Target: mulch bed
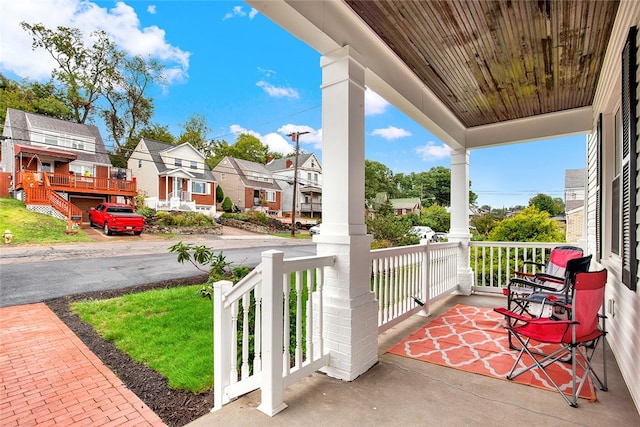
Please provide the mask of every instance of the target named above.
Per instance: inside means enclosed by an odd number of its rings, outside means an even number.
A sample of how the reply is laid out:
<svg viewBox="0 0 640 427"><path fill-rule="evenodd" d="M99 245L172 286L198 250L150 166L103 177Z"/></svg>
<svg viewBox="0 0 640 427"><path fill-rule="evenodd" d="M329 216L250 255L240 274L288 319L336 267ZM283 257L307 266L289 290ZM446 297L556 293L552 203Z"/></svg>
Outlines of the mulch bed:
<svg viewBox="0 0 640 427"><path fill-rule="evenodd" d="M196 395L190 392L170 389L167 380L155 371L133 360L127 355L118 350L113 343L103 340L89 324L85 323L70 310L70 303L77 301L104 299L116 297L126 294L145 291L150 289L165 288L206 282L207 276L201 275L195 277L171 280L117 290L101 291L59 298L45 301L46 305L78 336L97 357L119 377L126 386L138 396L169 426L183 426L209 412L213 405L213 390Z"/></svg>

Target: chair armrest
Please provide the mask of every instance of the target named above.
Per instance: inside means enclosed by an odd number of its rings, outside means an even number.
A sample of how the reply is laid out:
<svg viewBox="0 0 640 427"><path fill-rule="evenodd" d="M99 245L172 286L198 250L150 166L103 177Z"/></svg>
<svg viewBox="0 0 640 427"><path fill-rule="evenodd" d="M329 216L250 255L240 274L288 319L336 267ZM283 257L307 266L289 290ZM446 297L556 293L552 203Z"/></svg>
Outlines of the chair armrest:
<svg viewBox="0 0 640 427"><path fill-rule="evenodd" d="M563 325L577 324L578 322L567 319L565 320L556 320L545 318L534 318L526 317L501 307L493 308L494 311L507 317L525 323L529 323L539 325Z"/></svg>
<svg viewBox="0 0 640 427"><path fill-rule="evenodd" d="M537 273L536 275L535 273L535 278L539 280L551 282L556 283L564 284L564 278L557 276L552 275L545 273Z"/></svg>
<svg viewBox="0 0 640 427"><path fill-rule="evenodd" d="M532 261L523 261L522 265L534 265L540 268L542 268L546 267L546 264L542 263L540 263Z"/></svg>

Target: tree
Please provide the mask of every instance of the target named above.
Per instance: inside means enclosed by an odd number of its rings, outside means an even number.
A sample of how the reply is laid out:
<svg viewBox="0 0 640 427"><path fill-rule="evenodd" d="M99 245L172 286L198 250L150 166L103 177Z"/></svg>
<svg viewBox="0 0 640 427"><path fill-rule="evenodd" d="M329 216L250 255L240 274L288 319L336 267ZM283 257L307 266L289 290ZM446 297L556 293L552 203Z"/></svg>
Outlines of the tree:
<svg viewBox="0 0 640 427"><path fill-rule="evenodd" d="M394 179L403 195L403 197L420 197L423 205L428 207L433 204L438 204L444 206L450 206L450 196L451 176L450 169L442 166L432 167L429 171L418 172L420 173L412 172L408 175L402 174L397 174ZM477 195L473 192L469 190L469 200L472 205L477 199Z"/></svg>
<svg viewBox="0 0 640 427"><path fill-rule="evenodd" d="M198 113L194 113L189 117L185 123L181 124L183 131L179 136L177 141L177 145L188 143L201 152L202 152L205 157L209 157L212 153L212 148L207 136L211 132L211 128L207 124L206 116Z"/></svg>
<svg viewBox="0 0 640 427"><path fill-rule="evenodd" d="M387 194L389 198L395 198L399 193L399 192L395 183L393 172L385 165L377 161L365 160L365 199L371 201L375 198L377 194L382 192Z"/></svg>
<svg viewBox="0 0 640 427"><path fill-rule="evenodd" d="M437 203L423 209L422 214L421 224L431 227L435 231L440 231L447 232L450 228L450 214L445 207L440 205Z"/></svg>
<svg viewBox="0 0 640 427"><path fill-rule="evenodd" d="M470 222L472 226L476 228L477 233L483 236L487 240L491 232L501 220L501 217L493 213L487 213L487 214L476 216L472 218Z"/></svg>
<svg viewBox="0 0 640 427"><path fill-rule="evenodd" d="M529 200L529 206L535 206L539 210L548 212L551 217L564 213L564 204L561 198L555 198L555 199L548 195L540 193Z"/></svg>
<svg viewBox="0 0 640 427"><path fill-rule="evenodd" d="M239 134L233 147L233 157L258 163L265 164L267 161L269 150L268 146L264 144L255 136L245 133Z"/></svg>
<svg viewBox="0 0 640 427"><path fill-rule="evenodd" d="M6 115L7 108L11 108L23 111L35 113L63 120L71 120L71 108L61 91L56 88L52 81L46 83L32 82L24 80L20 83L5 77L4 75L0 74L0 123L4 123Z"/></svg>
<svg viewBox="0 0 640 427"><path fill-rule="evenodd" d="M216 202L219 203L223 202L224 198L225 200L224 192L221 186L219 184L216 188Z"/></svg>
<svg viewBox="0 0 640 427"><path fill-rule="evenodd" d="M132 149L137 145L136 135L139 129L149 124L154 110L152 98L145 97L145 92L151 84L163 81L162 72L163 66L153 59L146 61L140 56L124 59L119 74L105 85L103 95L106 101L106 107L101 109L100 113L107 127L111 140L115 143L116 155L120 156L126 162Z"/></svg>
<svg viewBox="0 0 640 427"><path fill-rule="evenodd" d="M73 121L84 124L97 109L96 105L101 95L109 83L119 79L117 68L124 55L115 45L102 30L92 32L90 36L93 41L92 46L85 46L82 32L78 29L59 26L56 31L47 28L41 24L29 24L23 21L20 26L30 33L33 39L32 49L42 48L46 50L58 64L58 68L53 70L52 77L59 82L65 91L65 95L71 106Z"/></svg>
<svg viewBox="0 0 640 427"><path fill-rule="evenodd" d="M83 124L92 120L96 112L104 121L114 149L111 154L112 162L117 166L124 165L132 148L138 143L135 138L139 129L149 123L153 113L153 99L144 95L152 84L161 83L163 66L153 59L146 60L139 56L128 58L102 30L91 32L90 37L92 44L86 44L82 33L79 29L59 26L56 30L51 30L40 24L30 24L22 22L21 27L33 37L32 49L44 48L54 59L59 66L52 71L53 81L57 82L66 102L70 107L70 120Z"/></svg>
<svg viewBox="0 0 640 427"><path fill-rule="evenodd" d="M266 164L269 157L281 159L282 155L270 151L267 145L262 143L258 138L249 134L243 133L238 135L234 144L230 144L224 140L213 140L210 144L212 154L207 157L207 163L212 169L226 156L259 163Z"/></svg>
<svg viewBox="0 0 640 427"><path fill-rule="evenodd" d="M565 237L559 226L558 222L551 219L549 213L545 211L541 211L534 206L530 206L517 214L498 223L489 234L489 239L495 241L524 242L559 242L564 241Z"/></svg>
<svg viewBox="0 0 640 427"><path fill-rule="evenodd" d="M154 123L146 126L141 129L137 136L136 140L139 142L140 139L144 138L167 143L175 145L176 141L175 137L169 130L168 124L163 126L159 124Z"/></svg>

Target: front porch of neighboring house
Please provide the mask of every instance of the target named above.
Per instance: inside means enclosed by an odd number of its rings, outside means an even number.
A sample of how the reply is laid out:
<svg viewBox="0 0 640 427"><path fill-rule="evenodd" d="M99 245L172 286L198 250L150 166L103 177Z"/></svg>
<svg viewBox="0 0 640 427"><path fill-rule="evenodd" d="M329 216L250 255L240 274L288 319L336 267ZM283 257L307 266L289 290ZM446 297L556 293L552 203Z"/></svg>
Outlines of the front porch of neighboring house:
<svg viewBox="0 0 640 427"><path fill-rule="evenodd" d="M300 201L299 210L301 216L312 218L322 218L322 189L319 187L309 186L302 186L299 191L302 197Z"/></svg>
<svg viewBox="0 0 640 427"><path fill-rule="evenodd" d="M363 418L376 425L487 424L498 419L511 423L561 421L585 425L637 425L640 417L611 351L607 347L608 392L597 390L597 402L580 401L578 409L570 408L556 392L465 372L387 353L390 348L456 304L490 308L506 306L506 298L501 294L512 270L532 272L523 261L544 260L558 243L471 242L468 262L475 277L472 294L460 293L457 275L462 243L446 242L370 251L369 264L370 290L375 297L377 348L375 365L352 382L335 379L329 366L329 341L325 328L331 328L329 318L334 314L323 307L328 292L326 278L339 259L335 255L287 259L278 251L264 251L261 264L248 276L235 286L223 281L215 284L214 307L214 407L211 413L194 422L192 426L227 423L290 425L303 422L309 425L361 425ZM593 359L597 369L602 369L603 359L600 350Z"/></svg>
<svg viewBox="0 0 640 427"><path fill-rule="evenodd" d="M186 211L199 212L209 216L214 216L216 212L215 191L215 185L213 182L207 183L198 182L195 186L191 176L187 174L179 175L173 173L165 175L160 175L159 180L158 197L145 197L145 205L159 211Z"/></svg>

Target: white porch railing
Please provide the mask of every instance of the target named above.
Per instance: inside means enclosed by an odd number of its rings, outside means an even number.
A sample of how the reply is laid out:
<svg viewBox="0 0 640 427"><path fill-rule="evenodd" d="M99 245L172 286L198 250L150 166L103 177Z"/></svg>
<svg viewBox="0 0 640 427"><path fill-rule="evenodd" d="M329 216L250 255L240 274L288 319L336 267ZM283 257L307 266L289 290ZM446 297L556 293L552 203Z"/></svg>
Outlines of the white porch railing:
<svg viewBox="0 0 640 427"><path fill-rule="evenodd" d="M426 244L375 250L371 251L372 263L372 288L379 303L378 312L378 329L381 333L401 322L410 316L420 311L428 314L431 303L457 289L457 269L458 243L428 243Z"/></svg>
<svg viewBox="0 0 640 427"><path fill-rule="evenodd" d="M214 283L214 412L234 398L260 388L262 401L258 409L272 417L287 406L282 400L284 388L327 365L330 358L323 343L323 290L326 267L334 264L336 256L317 256L288 259L280 251L265 251L262 256L262 263L234 287L228 280ZM421 311L427 314L431 303L457 290L460 243L431 243L371 251L371 288L378 301L378 331L382 332ZM476 279L475 291L501 292L512 270L523 270L522 261L529 260L544 262L552 248L561 244L553 243L470 242L470 264Z"/></svg>
<svg viewBox="0 0 640 427"><path fill-rule="evenodd" d="M234 287L228 280L214 283L214 407L212 411L219 409L233 398L260 388L262 401L258 409L272 417L286 407L282 399L284 388L327 365L328 357L323 341L323 303L324 268L335 263L335 256L320 256L296 258L284 260L282 251L265 251L262 257L262 263Z"/></svg>
<svg viewBox="0 0 640 427"><path fill-rule="evenodd" d="M533 266L523 264L524 261L531 261L545 263L549 256L551 249L567 243L519 242L471 241L470 246L470 265L473 270L476 282L474 287L475 291L495 293L502 293L502 288L507 285L512 271L521 271L532 273Z"/></svg>

